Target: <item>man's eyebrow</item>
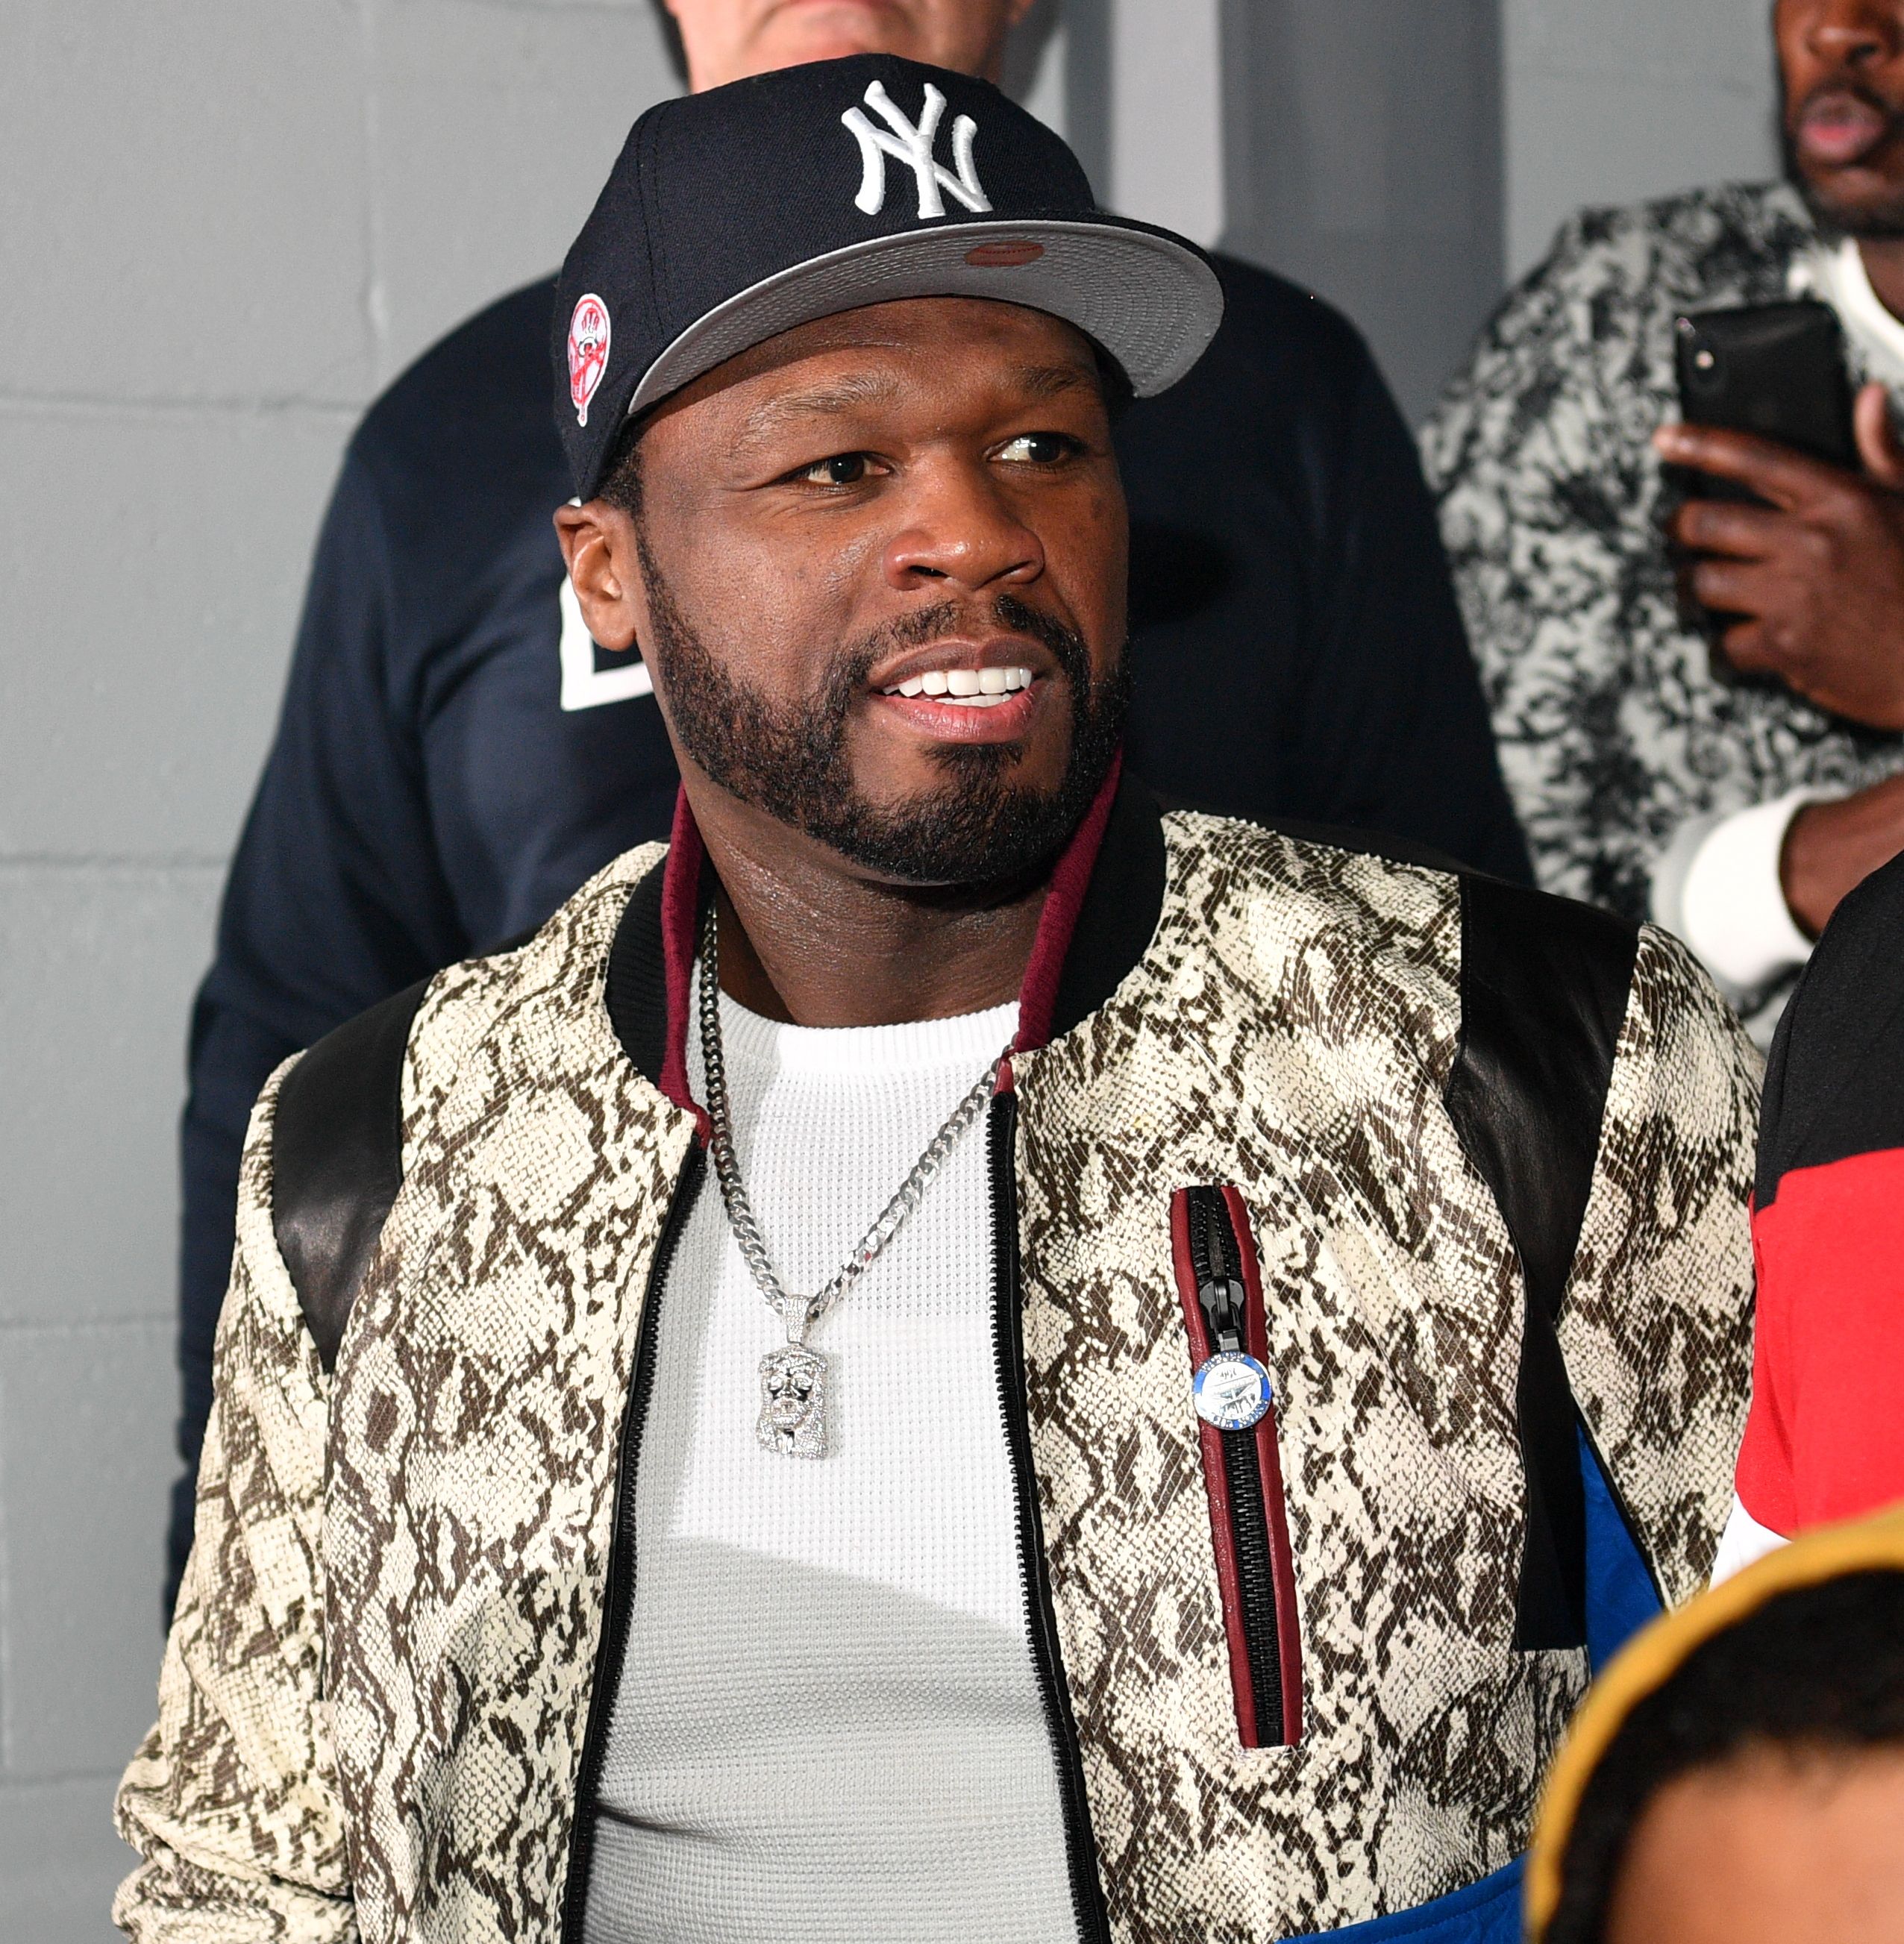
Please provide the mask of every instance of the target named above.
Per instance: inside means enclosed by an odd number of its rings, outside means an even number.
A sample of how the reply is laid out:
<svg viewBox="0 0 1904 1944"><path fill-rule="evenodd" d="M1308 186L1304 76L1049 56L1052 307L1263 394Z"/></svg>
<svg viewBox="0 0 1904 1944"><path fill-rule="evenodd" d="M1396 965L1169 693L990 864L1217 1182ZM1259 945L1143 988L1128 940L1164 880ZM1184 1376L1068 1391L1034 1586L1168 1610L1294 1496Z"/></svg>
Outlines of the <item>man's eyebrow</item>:
<svg viewBox="0 0 1904 1944"><path fill-rule="evenodd" d="M754 408L734 441L733 451L747 451L798 421L840 416L890 401L903 389L899 380L890 375L869 374L844 377L825 385L776 395ZM1102 382L1093 365L1069 361L1049 364L1008 366L1004 374L1011 384L1034 398L1047 399L1078 390L1098 391Z"/></svg>
<svg viewBox="0 0 1904 1944"><path fill-rule="evenodd" d="M869 374L861 377L848 377L825 386L776 395L752 410L734 441L734 450L743 451L771 438L790 423L801 420L834 417L890 400L900 389L892 377Z"/></svg>
<svg viewBox="0 0 1904 1944"><path fill-rule="evenodd" d="M1049 398L1074 389L1099 390L1101 384L1094 367L1081 363L1066 363L1060 364L1013 367L1010 375L1014 381L1036 398Z"/></svg>

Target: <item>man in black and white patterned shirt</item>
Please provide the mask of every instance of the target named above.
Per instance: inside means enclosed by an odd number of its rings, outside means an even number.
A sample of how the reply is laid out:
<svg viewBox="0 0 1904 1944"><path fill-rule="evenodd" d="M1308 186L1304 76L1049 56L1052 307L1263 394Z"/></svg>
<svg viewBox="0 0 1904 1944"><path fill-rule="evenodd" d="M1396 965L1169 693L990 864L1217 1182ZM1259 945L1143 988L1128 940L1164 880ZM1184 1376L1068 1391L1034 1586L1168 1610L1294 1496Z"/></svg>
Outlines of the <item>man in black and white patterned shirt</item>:
<svg viewBox="0 0 1904 1944"><path fill-rule="evenodd" d="M1638 208L1583 211L1564 226L1548 259L1510 296L1424 433L1425 454L1472 639L1484 670L1506 773L1546 887L1656 918L1684 936L1764 1038L1792 980L1841 896L1904 844L1904 459L1886 406L1904 378L1904 0L1778 0L1773 20L1782 76L1787 183L1696 190ZM1860 392L1856 414L1862 477L1743 435L1677 426L1672 321L1679 312L1779 300L1806 291L1837 311ZM1768 506L1675 497L1666 465L1748 484ZM1716 653L1696 624L1685 595L1727 617Z"/></svg>

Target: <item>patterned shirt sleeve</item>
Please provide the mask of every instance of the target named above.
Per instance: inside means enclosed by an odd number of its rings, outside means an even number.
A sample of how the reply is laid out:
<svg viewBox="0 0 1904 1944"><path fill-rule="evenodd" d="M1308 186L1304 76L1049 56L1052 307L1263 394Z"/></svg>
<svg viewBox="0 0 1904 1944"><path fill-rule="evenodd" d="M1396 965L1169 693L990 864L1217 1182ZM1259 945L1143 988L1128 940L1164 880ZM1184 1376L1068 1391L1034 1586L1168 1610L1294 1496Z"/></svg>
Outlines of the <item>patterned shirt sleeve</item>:
<svg viewBox="0 0 1904 1944"><path fill-rule="evenodd" d="M1664 549L1637 519L1656 483L1650 387L1622 363L1638 356L1648 239L1617 213L1584 212L1564 226L1546 261L1509 295L1422 435L1425 466L1439 502L1442 534L1491 712L1505 774L1543 887L1643 917L1657 834L1647 831L1644 778L1620 771L1622 666L1647 647L1636 605L1656 596Z"/></svg>
<svg viewBox="0 0 1904 1944"><path fill-rule="evenodd" d="M143 1860L119 1889L113 1917L140 1943L217 1939L222 1944L349 1944L358 1934L349 1891L341 1807L321 1695L323 1469L328 1385L275 1240L270 1213L270 1149L277 1090L287 1065L268 1085L253 1115L240 1183L237 1250L216 1354L216 1395L198 1477L196 1536L160 1675L158 1719L127 1769L116 1801L118 1829Z"/></svg>

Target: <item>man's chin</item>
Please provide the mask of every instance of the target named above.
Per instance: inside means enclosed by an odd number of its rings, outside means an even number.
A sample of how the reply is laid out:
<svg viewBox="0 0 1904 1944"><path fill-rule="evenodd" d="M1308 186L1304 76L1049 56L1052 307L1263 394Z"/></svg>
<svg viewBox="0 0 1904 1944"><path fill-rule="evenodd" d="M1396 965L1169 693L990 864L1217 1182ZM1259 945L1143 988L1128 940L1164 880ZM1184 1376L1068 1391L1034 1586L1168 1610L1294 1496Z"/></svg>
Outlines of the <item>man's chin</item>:
<svg viewBox="0 0 1904 1944"><path fill-rule="evenodd" d="M1894 192L1872 198L1831 196L1813 191L1805 198L1819 229L1832 236L1872 241L1904 241L1904 197Z"/></svg>
<svg viewBox="0 0 1904 1944"><path fill-rule="evenodd" d="M807 834L827 844L857 868L896 885L915 888L980 887L1023 880L1045 869L1073 832L1101 780L1070 775L1056 789L1042 789L1012 780L1010 750L994 745L958 751L955 775L924 791L884 806L850 798L804 820Z"/></svg>
<svg viewBox="0 0 1904 1944"><path fill-rule="evenodd" d="M1874 241L1904 240L1904 183L1891 172L1861 167L1821 173L1808 170L1798 162L1787 140L1786 177L1801 196L1819 229L1830 235Z"/></svg>

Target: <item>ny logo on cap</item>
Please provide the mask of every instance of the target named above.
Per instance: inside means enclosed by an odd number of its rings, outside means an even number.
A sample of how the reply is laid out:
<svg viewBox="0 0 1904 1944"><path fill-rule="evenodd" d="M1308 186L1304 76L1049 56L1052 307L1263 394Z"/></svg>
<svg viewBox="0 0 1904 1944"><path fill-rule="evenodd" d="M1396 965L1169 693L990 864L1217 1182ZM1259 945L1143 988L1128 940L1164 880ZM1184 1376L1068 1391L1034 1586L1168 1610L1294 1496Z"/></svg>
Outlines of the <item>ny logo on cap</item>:
<svg viewBox="0 0 1904 1944"><path fill-rule="evenodd" d="M992 208L976 175L974 154L977 126L971 116L961 113L954 121L952 140L956 174L934 160L932 152L939 124L947 103L946 96L932 83L926 83L922 113L916 126L894 104L877 79L869 85L863 100L888 125L885 130L875 128L857 104L841 115L842 124L857 138L863 155L863 180L854 203L865 214L877 214L883 208L886 192L886 158L889 155L912 169L917 184L918 219L939 219L946 211L941 190L951 194L971 212L985 212Z"/></svg>

